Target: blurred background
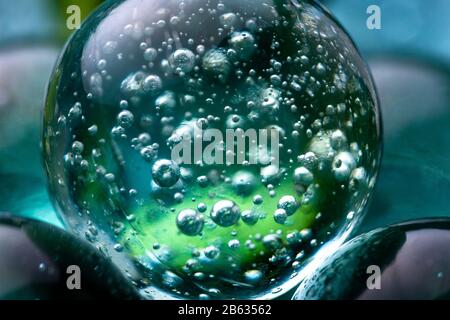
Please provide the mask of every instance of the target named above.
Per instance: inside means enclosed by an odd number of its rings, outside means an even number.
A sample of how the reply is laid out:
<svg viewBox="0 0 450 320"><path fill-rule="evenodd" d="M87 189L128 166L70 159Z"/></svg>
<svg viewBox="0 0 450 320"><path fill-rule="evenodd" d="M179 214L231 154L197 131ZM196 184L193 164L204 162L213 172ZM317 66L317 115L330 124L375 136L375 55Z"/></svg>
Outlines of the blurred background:
<svg viewBox="0 0 450 320"><path fill-rule="evenodd" d="M357 232L364 232L374 228L413 219L432 217L449 217L448 196L450 189L450 18L450 1L444 0L421 1L417 0L331 0L323 2L336 17L350 34L369 65L378 91L383 118L384 132L384 153L379 178L369 211L363 224ZM381 29L368 29L366 23L371 14L366 11L373 5L377 5L380 13Z"/></svg>
<svg viewBox="0 0 450 320"><path fill-rule="evenodd" d="M366 218L356 234L391 224L418 218L437 217L449 217L448 198L450 188L450 0L323 0L322 2L350 34L370 67L377 87L383 116L384 134L384 156L379 178ZM67 28L68 6L73 5L79 6L83 20L102 0L0 0L0 212L9 212L16 216L37 219L59 227L63 227L49 200L40 152L40 138L41 116L47 81L60 51L73 30ZM375 5L380 11L380 29L369 29L366 22L373 12L367 12L368 8Z"/></svg>
<svg viewBox="0 0 450 320"><path fill-rule="evenodd" d="M67 26L66 21L69 16L66 9L71 5L79 5L82 20L101 3L101 0L18 0L14 1L0 0L0 149L0 210L16 215L45 221L61 227L61 223L54 211L48 197L40 153L40 138L41 118L47 82L60 51L72 31Z"/></svg>

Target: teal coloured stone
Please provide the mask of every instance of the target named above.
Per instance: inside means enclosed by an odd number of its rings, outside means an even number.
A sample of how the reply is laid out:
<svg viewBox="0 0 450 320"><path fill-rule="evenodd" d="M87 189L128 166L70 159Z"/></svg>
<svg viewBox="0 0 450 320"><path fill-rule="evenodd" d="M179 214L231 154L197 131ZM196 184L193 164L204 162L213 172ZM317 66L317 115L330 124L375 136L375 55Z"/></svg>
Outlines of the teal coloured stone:
<svg viewBox="0 0 450 320"><path fill-rule="evenodd" d="M0 210L10 212L20 216L33 218L46 221L59 226L62 225L53 208L48 195L44 170L42 166L42 157L40 145L41 127L41 120L47 83L58 54L57 49L51 46L40 44L25 45L0 48L0 173Z"/></svg>
<svg viewBox="0 0 450 320"><path fill-rule="evenodd" d="M450 53L445 33L439 31L450 29L450 23L447 14L450 10L450 3L445 0L436 0L431 7L418 0L405 1L401 0L392 0L386 3L382 0L351 0L345 1L327 0L323 3L328 6L331 11L358 44L363 56L373 56L379 54L385 56L406 56L429 60L431 62L441 61L445 64L450 58ZM374 16L373 7L371 9L371 14L364 14L367 10L371 6L378 6L381 14L381 29L370 29L366 27L368 18ZM363 14L354 14L361 11Z"/></svg>
<svg viewBox="0 0 450 320"><path fill-rule="evenodd" d="M450 129L450 69L422 59L409 59L405 61L398 58L386 56L370 58L369 63L376 84L382 112L386 116L383 120L384 141L383 148L383 159L378 180L373 195L373 200L359 232L366 232L376 228L409 220L437 217L448 217L448 195L450 191L450 139L448 133Z"/></svg>

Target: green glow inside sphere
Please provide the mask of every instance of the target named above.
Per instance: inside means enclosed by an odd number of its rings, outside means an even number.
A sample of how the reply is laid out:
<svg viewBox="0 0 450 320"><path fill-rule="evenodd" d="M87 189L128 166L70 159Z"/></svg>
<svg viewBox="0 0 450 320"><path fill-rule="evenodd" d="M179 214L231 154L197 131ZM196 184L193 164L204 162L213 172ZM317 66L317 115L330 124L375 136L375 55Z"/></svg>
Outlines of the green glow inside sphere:
<svg viewBox="0 0 450 320"><path fill-rule="evenodd" d="M90 16L67 44L50 82L44 118L43 145L51 192L58 209L72 229L110 254L115 262L134 279L144 294L154 298L208 299L275 298L297 285L304 269L331 242L342 241L362 217L377 175L381 148L380 119L375 91L369 72L351 40L336 21L316 3L309 1L255 0L151 0L110 1ZM173 158L180 145L186 146L178 156ZM239 143L239 133L245 133Z"/></svg>

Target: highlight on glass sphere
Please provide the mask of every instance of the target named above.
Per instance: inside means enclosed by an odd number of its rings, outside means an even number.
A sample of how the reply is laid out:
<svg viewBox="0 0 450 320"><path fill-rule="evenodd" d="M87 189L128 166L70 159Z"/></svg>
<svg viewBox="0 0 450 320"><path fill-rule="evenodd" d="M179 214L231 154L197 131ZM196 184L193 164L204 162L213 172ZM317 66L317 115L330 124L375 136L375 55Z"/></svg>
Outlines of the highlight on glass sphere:
<svg viewBox="0 0 450 320"><path fill-rule="evenodd" d="M351 39L329 13L313 1L253 0L246 1L193 0L109 1L91 15L69 41L55 69L49 86L44 119L43 146L51 193L58 209L72 230L108 252L135 281L144 296L155 298L200 299L273 299L299 284L304 268L323 252L327 244L342 242L362 218L377 175L381 148L380 118L376 95L370 75Z"/></svg>

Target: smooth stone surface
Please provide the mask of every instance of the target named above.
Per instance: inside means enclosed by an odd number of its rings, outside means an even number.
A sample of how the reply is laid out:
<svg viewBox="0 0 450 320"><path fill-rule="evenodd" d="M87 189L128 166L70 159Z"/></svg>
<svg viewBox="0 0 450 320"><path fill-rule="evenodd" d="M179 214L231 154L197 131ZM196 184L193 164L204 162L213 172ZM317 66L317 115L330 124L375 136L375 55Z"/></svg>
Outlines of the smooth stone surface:
<svg viewBox="0 0 450 320"><path fill-rule="evenodd" d="M42 162L40 142L41 118L43 110L44 99L48 78L57 58L57 49L52 46L33 44L0 49L0 181L0 211L12 212L16 215L45 221L61 227L63 225L57 216L49 199Z"/></svg>
<svg viewBox="0 0 450 320"><path fill-rule="evenodd" d="M371 205L362 225L358 230L359 233L369 231L375 228L408 220L430 217L448 217L448 195L450 191L450 122L450 70L431 63L415 59L404 60L392 57L377 57L369 60L379 95L384 127L384 149L379 178L376 185Z"/></svg>
<svg viewBox="0 0 450 320"><path fill-rule="evenodd" d="M322 266L315 272L311 273L301 284L294 295L293 300L332 299L361 299L365 300L378 299L450 299L450 220L440 219L420 220L375 230L361 235L348 242L323 262ZM367 268L371 266L378 266L381 272L379 278L380 289L368 289L367 283L375 284L374 278L368 278L375 273Z"/></svg>
<svg viewBox="0 0 450 320"><path fill-rule="evenodd" d="M134 287L106 257L97 249L85 242L56 227L41 222L14 217L6 213L0 213L0 299L24 299L28 300L67 299L140 299ZM81 273L81 290L69 290L67 284L68 278L74 272L66 273L71 265L79 266Z"/></svg>

